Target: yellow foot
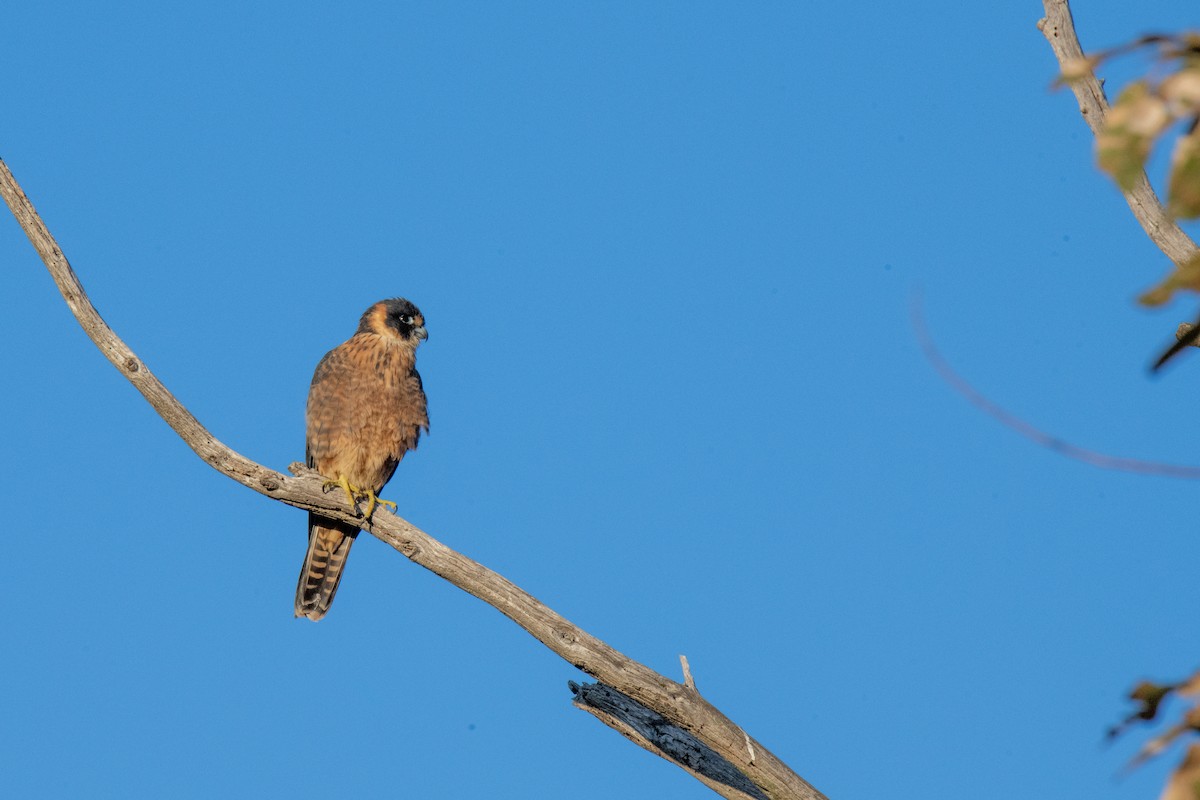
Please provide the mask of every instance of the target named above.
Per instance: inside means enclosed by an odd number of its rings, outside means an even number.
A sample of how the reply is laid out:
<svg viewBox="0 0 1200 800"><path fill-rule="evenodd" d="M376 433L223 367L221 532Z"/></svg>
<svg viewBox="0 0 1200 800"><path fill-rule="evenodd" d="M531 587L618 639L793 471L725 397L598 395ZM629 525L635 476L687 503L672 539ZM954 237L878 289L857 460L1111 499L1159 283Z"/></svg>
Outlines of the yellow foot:
<svg viewBox="0 0 1200 800"><path fill-rule="evenodd" d="M346 493L351 505L358 511L358 500L367 499L367 506L364 517L367 521L371 520L374 510L378 505L389 506L394 513L398 509L395 502L380 499L376 493L369 489L364 489L350 484L345 475L339 475L338 480L326 480L323 484L323 490L327 492L336 487L342 488Z"/></svg>
<svg viewBox="0 0 1200 800"><path fill-rule="evenodd" d="M389 506L393 512L397 512L397 504L394 502L380 499L374 491L369 490L364 493L368 500L368 504L365 516L368 521L370 521L374 510L377 505Z"/></svg>
<svg viewBox="0 0 1200 800"><path fill-rule="evenodd" d="M326 480L322 487L324 492L328 492L337 487L342 488L345 492L351 505L358 511L357 499L366 495L368 493L361 488L351 485L345 475L339 474L338 480Z"/></svg>

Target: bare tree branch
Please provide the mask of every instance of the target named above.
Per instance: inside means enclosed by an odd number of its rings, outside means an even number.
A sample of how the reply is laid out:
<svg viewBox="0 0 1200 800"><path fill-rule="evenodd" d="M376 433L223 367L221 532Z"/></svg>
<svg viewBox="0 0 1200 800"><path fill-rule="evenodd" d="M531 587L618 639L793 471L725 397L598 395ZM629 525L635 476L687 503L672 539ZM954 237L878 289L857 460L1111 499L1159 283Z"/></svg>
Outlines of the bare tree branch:
<svg viewBox="0 0 1200 800"><path fill-rule="evenodd" d="M1176 266L1181 266L1200 254L1200 249L1165 210L1159 201L1143 171L1133 188L1123 193L1132 212L1149 237ZM1038 22L1038 27L1049 43L1062 69L1083 59L1084 55L1074 27L1068 0L1043 0L1046 16ZM1103 128L1109 106L1100 80L1090 71L1082 77L1069 83L1077 99L1081 113L1094 134L1098 134Z"/></svg>
<svg viewBox="0 0 1200 800"><path fill-rule="evenodd" d="M290 468L298 477L288 477L251 461L218 441L162 384L136 355L106 324L93 306L68 261L5 164L0 159L0 193L39 254L71 310L92 341L145 398L193 451L219 472L260 493L284 503L359 526L424 567L500 611L566 661L669 723L668 739L681 731L720 757L755 790L730 797L765 797L771 800L821 800L825 797L695 692L629 658L566 620L507 579L453 550L401 518L378 508L369 524L362 520L339 492L324 494L319 476L297 463ZM695 775L694 767L669 756L670 748L656 742L657 752ZM628 735L619 723L598 715L607 724Z"/></svg>

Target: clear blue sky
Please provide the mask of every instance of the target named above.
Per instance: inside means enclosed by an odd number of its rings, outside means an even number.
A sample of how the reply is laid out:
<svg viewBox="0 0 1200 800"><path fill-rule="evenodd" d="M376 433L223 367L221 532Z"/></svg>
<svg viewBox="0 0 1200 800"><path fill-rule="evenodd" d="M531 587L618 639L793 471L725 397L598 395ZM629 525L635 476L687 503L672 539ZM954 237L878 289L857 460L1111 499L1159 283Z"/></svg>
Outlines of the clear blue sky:
<svg viewBox="0 0 1200 800"><path fill-rule="evenodd" d="M1036 26L1041 4L575 3L268 3L10 4L0 28L4 115L0 152L34 200L107 320L218 438L277 470L303 457L303 405L313 366L375 299L403 294L424 310L431 336L419 355L433 427L385 492L415 524L506 576L627 654L676 679L684 652L704 695L832 798L1155 798L1167 764L1113 780L1135 743L1100 746L1132 680L1183 675L1195 667L1196 483L1103 472L1020 440L955 395L920 356L908 319L909 291L923 286L929 324L947 357L987 395L1041 427L1107 453L1200 464L1196 411L1200 358L1190 353L1158 380L1144 369L1196 300L1151 314L1131 301L1169 268L1091 161L1091 139L1070 96L1046 91L1056 65ZM0 221L3 479L6 492L0 775L11 797L711 797L707 789L571 707L567 681L584 677L502 617L367 536L359 540L333 611L319 624L292 619L293 589L305 547L305 515L242 489L195 458L83 336L15 223ZM1075 8L1085 46L1196 23L1185 3L1103 1Z"/></svg>

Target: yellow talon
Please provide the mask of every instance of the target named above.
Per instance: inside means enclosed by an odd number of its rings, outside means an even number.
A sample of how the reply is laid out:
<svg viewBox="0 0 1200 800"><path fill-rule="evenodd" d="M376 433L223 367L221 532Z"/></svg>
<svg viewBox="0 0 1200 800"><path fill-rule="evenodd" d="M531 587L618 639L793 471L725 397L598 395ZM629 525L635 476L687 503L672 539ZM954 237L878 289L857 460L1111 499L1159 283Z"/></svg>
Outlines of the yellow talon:
<svg viewBox="0 0 1200 800"><path fill-rule="evenodd" d="M365 517L370 522L374 510L377 505L381 505L390 507L394 513L398 509L395 502L380 499L374 491L368 490L365 494L368 500L368 504Z"/></svg>
<svg viewBox="0 0 1200 800"><path fill-rule="evenodd" d="M327 492L336 487L342 488L346 493L351 505L358 511L358 503L359 499L365 498L368 502L364 518L369 522L375 509L379 505L388 506L394 512L398 511L396 502L380 499L374 491L351 485L344 474L339 474L338 480L326 480L323 484L323 491Z"/></svg>
<svg viewBox="0 0 1200 800"><path fill-rule="evenodd" d="M338 480L326 480L323 484L323 491L327 492L336 487L340 487L346 492L349 502L354 509L358 511L357 499L366 494L363 490L350 484L347 478L344 474L339 474Z"/></svg>

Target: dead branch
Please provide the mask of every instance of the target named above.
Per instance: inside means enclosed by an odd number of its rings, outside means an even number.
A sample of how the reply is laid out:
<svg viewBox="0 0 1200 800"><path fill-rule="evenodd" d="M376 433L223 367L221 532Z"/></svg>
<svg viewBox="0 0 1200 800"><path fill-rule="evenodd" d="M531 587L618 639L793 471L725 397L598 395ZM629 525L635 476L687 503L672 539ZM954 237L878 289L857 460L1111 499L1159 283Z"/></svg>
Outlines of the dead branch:
<svg viewBox="0 0 1200 800"><path fill-rule="evenodd" d="M572 681L568 684L575 696L574 705L591 714L639 746L683 768L718 794L730 800L765 800L766 796L727 760L692 735L672 724L658 714L608 686L597 683L578 684Z"/></svg>
<svg viewBox="0 0 1200 800"><path fill-rule="evenodd" d="M297 477L289 477L253 462L221 443L179 402L101 318L57 244L5 164L0 159L0 193L42 259L76 319L107 359L137 388L158 413L197 455L219 472L260 493L283 503L357 525L420 565L500 611L564 660L668 722L662 729L675 738L681 731L728 763L753 790L735 796L765 797L774 800L824 800L821 794L694 691L651 670L579 628L500 575L449 548L400 517L378 508L370 525L359 518L340 493L323 493L320 478L297 463L290 467ZM693 767L669 755L671 751L665 744L653 743L658 752L695 776ZM613 718L597 715L603 721L628 736L625 728Z"/></svg>

